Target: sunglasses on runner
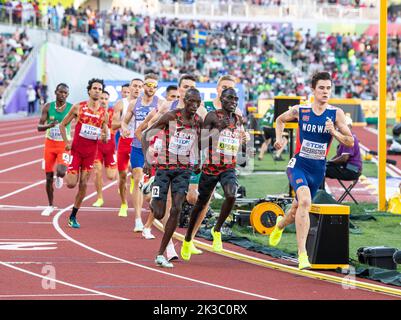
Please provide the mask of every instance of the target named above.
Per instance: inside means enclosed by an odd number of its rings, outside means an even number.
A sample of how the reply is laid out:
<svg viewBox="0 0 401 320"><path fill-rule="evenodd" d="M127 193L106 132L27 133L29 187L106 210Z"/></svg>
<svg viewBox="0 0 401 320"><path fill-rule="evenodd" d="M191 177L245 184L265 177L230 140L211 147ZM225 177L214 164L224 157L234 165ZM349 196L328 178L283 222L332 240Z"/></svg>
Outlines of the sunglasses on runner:
<svg viewBox="0 0 401 320"><path fill-rule="evenodd" d="M153 83L144 83L144 85L150 88L157 88L158 87L157 84Z"/></svg>

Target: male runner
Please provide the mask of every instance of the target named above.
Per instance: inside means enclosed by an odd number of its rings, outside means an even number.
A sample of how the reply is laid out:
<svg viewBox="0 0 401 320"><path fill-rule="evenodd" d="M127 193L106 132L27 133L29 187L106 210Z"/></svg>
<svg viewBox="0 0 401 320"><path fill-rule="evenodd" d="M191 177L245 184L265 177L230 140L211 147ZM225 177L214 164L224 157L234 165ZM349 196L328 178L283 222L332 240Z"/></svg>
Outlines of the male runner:
<svg viewBox="0 0 401 320"><path fill-rule="evenodd" d="M144 89L143 94L134 101L131 102L123 121L122 120L123 137L128 137L134 133L136 128L142 123L150 112L157 109L161 105L164 100L160 99L155 95L158 85L158 76L152 73L145 75L143 90ZM135 221L134 232L143 232L143 225L141 215L143 200L143 195L139 187L139 185L143 177L144 154L143 156L141 141L134 136L131 145L131 149L130 160L134 182L133 199L133 204L136 216ZM133 122L132 129L129 128L131 121Z"/></svg>
<svg viewBox="0 0 401 320"><path fill-rule="evenodd" d="M263 160L264 154L268 150L269 144L273 144L276 137L275 130L273 126L274 120L273 122L274 116L274 108L272 105L266 112L260 122L260 125L263 129L264 137L264 141L261 146L259 152L258 160ZM285 160L280 156L284 150L284 149L288 142L288 140L284 135L283 137L284 144L281 149L277 150L275 155L272 157L276 161L281 161Z"/></svg>
<svg viewBox="0 0 401 320"><path fill-rule="evenodd" d="M118 143L117 152L117 164L119 175L119 193L121 200L121 205L118 216L122 217L128 217L128 202L126 196L126 185L127 173L130 157L132 140L134 135L134 125L133 120L128 127L130 134L126 137L121 136ZM121 99L115 104L114 109L112 125L112 130L118 130L119 134L122 135L122 131L121 124L127 112L130 103L137 100L136 99L141 95L143 86L143 80L137 78L130 81L130 94L128 98ZM131 182L132 186L133 182Z"/></svg>
<svg viewBox="0 0 401 320"><path fill-rule="evenodd" d="M69 153L65 149L65 145L60 132L59 125L69 112L72 106L72 104L66 101L69 94L69 86L63 83L57 85L55 92L56 101L44 104L38 126L38 131L46 131L46 135L44 155L46 179L46 189L49 205L41 214L48 217L54 210L53 201L54 197L53 180L55 163L57 162L55 186L58 189L62 187L63 183L63 177L65 176L69 162ZM71 139L70 130L71 132L70 125L66 126L67 136Z"/></svg>
<svg viewBox="0 0 401 320"><path fill-rule="evenodd" d="M142 124L137 128L136 133L139 140L142 136L142 131L149 127L162 117L166 112L178 109L183 109L185 104L184 102L184 98L187 91L196 87L196 79L193 75L185 74L180 77L178 85L178 99L164 103L157 111L155 110L150 113ZM146 239L154 239L154 237L151 233L151 229L154 219L152 212L146 221L142 235ZM167 261L178 259L178 255L175 250L173 241L170 240L166 249ZM191 188L191 181L187 195L186 200L195 199L197 198L197 188ZM163 226L167 222L171 206L171 198L169 195L166 206L166 213L164 219L162 220ZM192 251L192 254L200 254L203 252L194 246L191 247ZM197 114L203 118L206 113L200 114L201 107L197 109ZM157 145L161 145L156 140L154 145L157 152ZM191 180L193 176L198 176L192 172L191 176ZM171 90L167 97L171 98ZM156 135L155 140L159 139Z"/></svg>
<svg viewBox="0 0 401 320"><path fill-rule="evenodd" d="M217 183L220 182L224 190L225 198L216 225L212 228L211 232L213 239L213 250L219 253L223 249L220 229L233 208L235 202L238 186L238 180L235 172L236 160L240 145L245 143L246 139L241 130L242 122L242 117L236 113L238 98L236 92L233 88L228 88L222 91L220 99L222 108L214 111L210 111L206 117L202 128L207 130L204 138L202 129L202 148L207 147L208 153L202 167L202 173L199 182L199 195L195 206L192 212L189 225L181 251L181 257L185 260L189 260L191 255L191 248L192 236L195 225L199 215L207 206Z"/></svg>
<svg viewBox="0 0 401 320"><path fill-rule="evenodd" d="M79 228L80 224L77 222L76 215L86 194L87 185L95 158L99 136L103 142L107 142L107 127L108 119L107 112L104 108L100 106L99 100L104 89L104 85L103 80L97 79L91 79L88 83L87 90L90 100L75 104L60 125L60 129L61 135L66 145L64 150L71 151L70 162L66 179L68 188L74 188L79 183L79 187L68 223L71 228ZM73 141L69 140L66 132L66 128L75 117L76 119L76 126Z"/></svg>
<svg viewBox="0 0 401 320"><path fill-rule="evenodd" d="M158 266L163 267L172 268L173 264L167 261L163 254L177 226L178 217L182 209L182 205L185 199L188 188L191 172L200 166L195 165L198 154L198 141L202 124L202 120L196 113L201 103L201 97L198 89L189 89L184 97L185 109L176 109L165 114L143 134L142 139L144 153L148 150L150 142L153 136L157 134L160 130L164 130L162 152L158 153L157 169L152 188L152 200L150 206L155 218L161 220L165 214L166 208L166 202L169 188L171 185L172 202L172 206L158 253L155 262ZM151 164L149 160L150 157L146 156L145 161L145 168L146 174L150 169Z"/></svg>
<svg viewBox="0 0 401 320"><path fill-rule="evenodd" d="M200 108L203 119L205 119L206 115L212 111L221 110L222 108L221 96L223 91L227 89L234 89L236 84L236 77L229 75L224 75L219 78L216 89L217 95L213 100L205 101L204 100L204 104ZM191 177L190 188L189 186L190 193L193 197L188 202L191 204L195 204L198 198L198 194L199 184L201 174L195 175L193 174ZM204 207L195 222L195 225L193 229L191 240L194 238L200 227L208 211L211 210L209 205L212 198L211 196L207 205ZM242 118L242 111L236 106L235 113ZM196 253L199 254L203 252L197 248L196 250L192 250L192 254ZM193 241L189 241L192 248L195 248ZM245 132L242 124L241 126L241 132ZM201 151L201 159L204 157Z"/></svg>
<svg viewBox="0 0 401 320"><path fill-rule="evenodd" d="M128 98L130 95L131 90L130 89L130 84L128 83L124 84L123 84L121 89L121 93L122 99Z"/></svg>
<svg viewBox="0 0 401 320"><path fill-rule="evenodd" d="M298 247L298 269L305 269L311 267L306 250L306 241L310 226L309 211L312 200L324 178L326 165L326 159L333 137L337 139L340 143L348 147L353 147L354 140L345 120L344 112L339 108L334 107L328 104L332 89L332 80L329 72L318 72L312 76L312 89L315 99L311 105L297 105L278 117L276 121L276 137L275 148L280 149L284 143L283 134L285 123L297 119L299 123L295 155L289 162L287 168L287 174L292 187L296 193L296 198L286 216L277 218L276 226L270 236L269 242L271 246L276 246L280 241L284 228L295 221Z"/></svg>
<svg viewBox="0 0 401 320"><path fill-rule="evenodd" d="M166 101L171 102L179 99L179 95L178 88L176 85L169 85L166 89Z"/></svg>
<svg viewBox="0 0 401 320"><path fill-rule="evenodd" d="M104 203L102 190L103 186L103 181L102 174L103 170L102 165L104 165L106 172L107 179L112 180L116 179L117 165L117 161L115 151L115 137L114 130L111 129L111 125L113 117L113 108L109 108L109 93L104 90L101 96L100 101L100 106L104 108L108 113L108 131L107 142L105 143L102 141L98 141L97 154L94 162L95 174L95 186L97 193L97 199L95 203L93 203L93 207L102 207Z"/></svg>

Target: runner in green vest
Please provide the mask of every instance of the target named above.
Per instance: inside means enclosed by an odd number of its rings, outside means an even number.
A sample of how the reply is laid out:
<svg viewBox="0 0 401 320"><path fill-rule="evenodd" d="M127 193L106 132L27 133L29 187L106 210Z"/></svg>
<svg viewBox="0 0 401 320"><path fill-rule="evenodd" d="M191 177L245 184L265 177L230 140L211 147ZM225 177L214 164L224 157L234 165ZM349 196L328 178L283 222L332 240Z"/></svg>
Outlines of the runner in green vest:
<svg viewBox="0 0 401 320"><path fill-rule="evenodd" d="M274 109L271 105L267 110L265 114L259 123L260 127L263 128L264 138L265 140L260 148L258 160L263 160L264 155L268 149L269 144L273 145L275 138L275 128L273 127L274 119ZM283 147L276 151L276 154L272 157L276 161L281 161L285 160L280 156L288 142L287 138L283 136L284 145L283 143Z"/></svg>
<svg viewBox="0 0 401 320"><path fill-rule="evenodd" d="M69 152L65 151L65 145L59 129L59 125L71 109L72 104L66 101L69 94L69 86L63 83L57 85L55 93L56 97L56 101L47 103L43 106L41 115L38 126L38 131L46 131L45 139L44 162L44 167L46 175L46 189L49 205L41 214L48 217L54 210L53 201L53 185L54 165L57 163L55 187L59 189L63 186L63 178L65 175L70 160L70 156ZM66 128L69 139L71 139L70 131L71 131L69 124Z"/></svg>

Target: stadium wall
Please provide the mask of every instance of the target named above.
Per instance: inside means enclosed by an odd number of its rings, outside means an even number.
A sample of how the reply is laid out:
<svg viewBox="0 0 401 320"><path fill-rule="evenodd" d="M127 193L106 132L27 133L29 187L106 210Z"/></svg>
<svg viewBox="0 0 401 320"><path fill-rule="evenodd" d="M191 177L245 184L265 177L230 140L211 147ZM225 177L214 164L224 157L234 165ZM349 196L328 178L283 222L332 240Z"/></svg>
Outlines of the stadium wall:
<svg viewBox="0 0 401 320"><path fill-rule="evenodd" d="M54 90L58 83L63 82L69 85L70 89L70 95L68 100L73 103L88 99L86 88L88 80L92 78L98 78L108 80L115 80L139 78L144 78L141 74L129 70L113 64L107 63L98 58L92 57L61 46L54 44L48 43L46 49L45 57L41 62L45 65L40 66L46 74L45 76L49 90L49 99L55 99Z"/></svg>

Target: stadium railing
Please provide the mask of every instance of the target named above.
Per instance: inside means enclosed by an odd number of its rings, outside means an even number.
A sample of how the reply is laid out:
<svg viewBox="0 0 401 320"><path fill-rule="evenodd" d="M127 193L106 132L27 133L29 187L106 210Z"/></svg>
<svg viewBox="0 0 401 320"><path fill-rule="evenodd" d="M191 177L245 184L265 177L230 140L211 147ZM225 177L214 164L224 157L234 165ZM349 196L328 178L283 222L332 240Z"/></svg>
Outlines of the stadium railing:
<svg viewBox="0 0 401 320"><path fill-rule="evenodd" d="M242 20L263 21L266 17L283 18L312 19L320 18L321 19L331 19L335 20L340 19L351 20L375 20L379 18L377 8L365 7L358 8L347 6L324 4L320 4L312 0L292 0L282 1L281 6L273 5L264 6L258 5L254 5L246 2L242 3L231 2L207 1L198 0L191 4L177 2L173 3L159 2L158 16L174 16L182 18L195 19L207 18L212 20L217 19L228 21L229 20Z"/></svg>

